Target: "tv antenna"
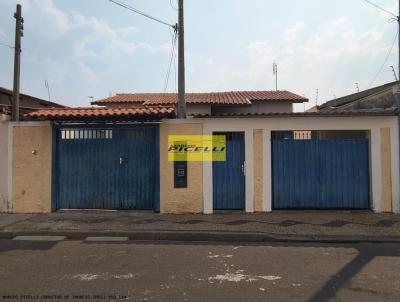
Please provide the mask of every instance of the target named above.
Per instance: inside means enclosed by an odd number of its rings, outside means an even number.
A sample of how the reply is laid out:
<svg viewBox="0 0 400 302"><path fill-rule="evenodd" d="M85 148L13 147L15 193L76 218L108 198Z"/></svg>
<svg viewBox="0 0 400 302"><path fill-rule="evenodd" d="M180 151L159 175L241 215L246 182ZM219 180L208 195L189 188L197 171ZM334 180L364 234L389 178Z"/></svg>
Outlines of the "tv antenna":
<svg viewBox="0 0 400 302"><path fill-rule="evenodd" d="M276 62L273 62L273 74L275 77L275 89L277 92L278 88L278 66Z"/></svg>
<svg viewBox="0 0 400 302"><path fill-rule="evenodd" d="M393 74L394 77L396 82L398 81L397 75L395 69L393 65L389 66L391 67Z"/></svg>
<svg viewBox="0 0 400 302"><path fill-rule="evenodd" d="M47 88L48 96L48 101L50 102L51 101L50 90L49 84L47 80L45 80L45 87Z"/></svg>

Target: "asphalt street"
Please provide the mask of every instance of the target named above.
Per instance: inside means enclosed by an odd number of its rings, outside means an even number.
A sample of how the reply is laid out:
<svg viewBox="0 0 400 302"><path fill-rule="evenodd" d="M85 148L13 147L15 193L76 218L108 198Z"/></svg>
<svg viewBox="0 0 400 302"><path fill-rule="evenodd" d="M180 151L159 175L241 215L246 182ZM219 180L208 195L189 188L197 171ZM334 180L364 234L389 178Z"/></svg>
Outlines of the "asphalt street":
<svg viewBox="0 0 400 302"><path fill-rule="evenodd" d="M264 245L189 243L116 242L76 241L42 242L7 240L0 240L0 301L225 301L400 301L400 244L287 244L269 243Z"/></svg>

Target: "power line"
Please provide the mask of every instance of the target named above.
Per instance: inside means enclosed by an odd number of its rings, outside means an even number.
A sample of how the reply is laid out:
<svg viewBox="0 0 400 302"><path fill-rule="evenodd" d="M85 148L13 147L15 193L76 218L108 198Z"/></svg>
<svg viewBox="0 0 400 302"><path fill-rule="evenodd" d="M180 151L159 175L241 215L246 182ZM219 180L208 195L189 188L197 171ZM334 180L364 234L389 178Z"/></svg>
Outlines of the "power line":
<svg viewBox="0 0 400 302"><path fill-rule="evenodd" d="M176 61L177 57L176 48L176 44L175 47L172 48L173 56L173 64L172 62L174 69L174 90L176 93L178 88L177 85L177 74ZM176 31L175 30L175 34L170 31L171 35L171 41L174 41L175 38L175 44L177 41L177 36L178 32Z"/></svg>
<svg viewBox="0 0 400 302"><path fill-rule="evenodd" d="M6 47L11 48L9 49L14 49L14 47L8 44L1 42L0 41L0 45Z"/></svg>
<svg viewBox="0 0 400 302"><path fill-rule="evenodd" d="M178 7L177 9L172 3L172 0L168 1L170 2L170 5L172 8L173 9L177 11L178 11Z"/></svg>
<svg viewBox="0 0 400 302"><path fill-rule="evenodd" d="M177 40L177 34L175 31L175 34L171 36L172 40L170 57L168 65L167 72L165 80L164 93L163 97L164 96L168 87L169 80L172 66L173 60L174 62L176 44Z"/></svg>
<svg viewBox="0 0 400 302"><path fill-rule="evenodd" d="M119 6L134 12L145 17L150 19L159 23L170 27L175 28L176 26L152 16L135 8L121 2L114 0L108 0L111 2Z"/></svg>
<svg viewBox="0 0 400 302"><path fill-rule="evenodd" d="M176 48L174 51L174 72L175 78L174 76L175 84L175 92L178 92L178 81L177 64L177 57Z"/></svg>
<svg viewBox="0 0 400 302"><path fill-rule="evenodd" d="M391 12L372 2L368 0L364 0L364 1L373 6L393 16L397 19L396 20L400 17Z"/></svg>
<svg viewBox="0 0 400 302"><path fill-rule="evenodd" d="M378 77L382 71L390 56L394 47L395 43L396 43L399 32L397 30L395 37L387 55L381 67L375 76L372 82L370 83L369 88L373 85Z"/></svg>

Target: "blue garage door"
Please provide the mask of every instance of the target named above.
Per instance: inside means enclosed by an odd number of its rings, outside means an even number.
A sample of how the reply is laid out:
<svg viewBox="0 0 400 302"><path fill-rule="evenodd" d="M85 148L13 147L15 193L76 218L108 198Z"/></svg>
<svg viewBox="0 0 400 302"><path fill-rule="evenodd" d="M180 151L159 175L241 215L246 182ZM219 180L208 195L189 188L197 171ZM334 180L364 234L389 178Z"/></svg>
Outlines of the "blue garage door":
<svg viewBox="0 0 400 302"><path fill-rule="evenodd" d="M277 209L300 208L323 209L369 209L369 143L367 139L353 139L351 140L278 140L272 141L272 167L273 207Z"/></svg>
<svg viewBox="0 0 400 302"><path fill-rule="evenodd" d="M214 135L226 135L226 161L222 162L213 162L213 196L214 210L243 210L245 207L245 185L244 166L245 158L244 133L238 132L233 133L214 133Z"/></svg>
<svg viewBox="0 0 400 302"><path fill-rule="evenodd" d="M55 127L55 134L53 190L53 209L153 209L158 210L159 204L159 158L158 125L134 125L123 127Z"/></svg>

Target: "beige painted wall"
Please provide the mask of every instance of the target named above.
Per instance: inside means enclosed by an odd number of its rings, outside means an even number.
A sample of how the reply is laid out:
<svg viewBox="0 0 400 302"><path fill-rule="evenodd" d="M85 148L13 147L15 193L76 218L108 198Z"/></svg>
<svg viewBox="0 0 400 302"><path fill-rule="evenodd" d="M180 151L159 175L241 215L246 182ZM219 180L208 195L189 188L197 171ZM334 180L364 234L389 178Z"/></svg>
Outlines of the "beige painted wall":
<svg viewBox="0 0 400 302"><path fill-rule="evenodd" d="M188 162L188 187L186 188L175 189L174 187L173 162L168 162L168 135L202 135L202 124L198 123L172 124L161 123L160 128L160 213L203 213L203 162Z"/></svg>
<svg viewBox="0 0 400 302"><path fill-rule="evenodd" d="M392 212L392 176L391 178L392 173L391 168L391 147L390 128L380 128L381 138L381 169L382 177L381 175L382 197L382 208L383 212Z"/></svg>
<svg viewBox="0 0 400 302"><path fill-rule="evenodd" d="M13 131L13 153L12 168L13 172L12 181L12 204L14 213L44 213L51 212L51 177L52 145L52 128L50 124L32 125L20 123L14 126Z"/></svg>
<svg viewBox="0 0 400 302"><path fill-rule="evenodd" d="M263 212L263 168L264 164L263 159L263 129L253 129L253 140L254 148L253 146L254 156L254 197L254 212Z"/></svg>
<svg viewBox="0 0 400 302"><path fill-rule="evenodd" d="M4 212L7 210L8 190L8 124L10 123L6 122L0 122L0 212Z"/></svg>

